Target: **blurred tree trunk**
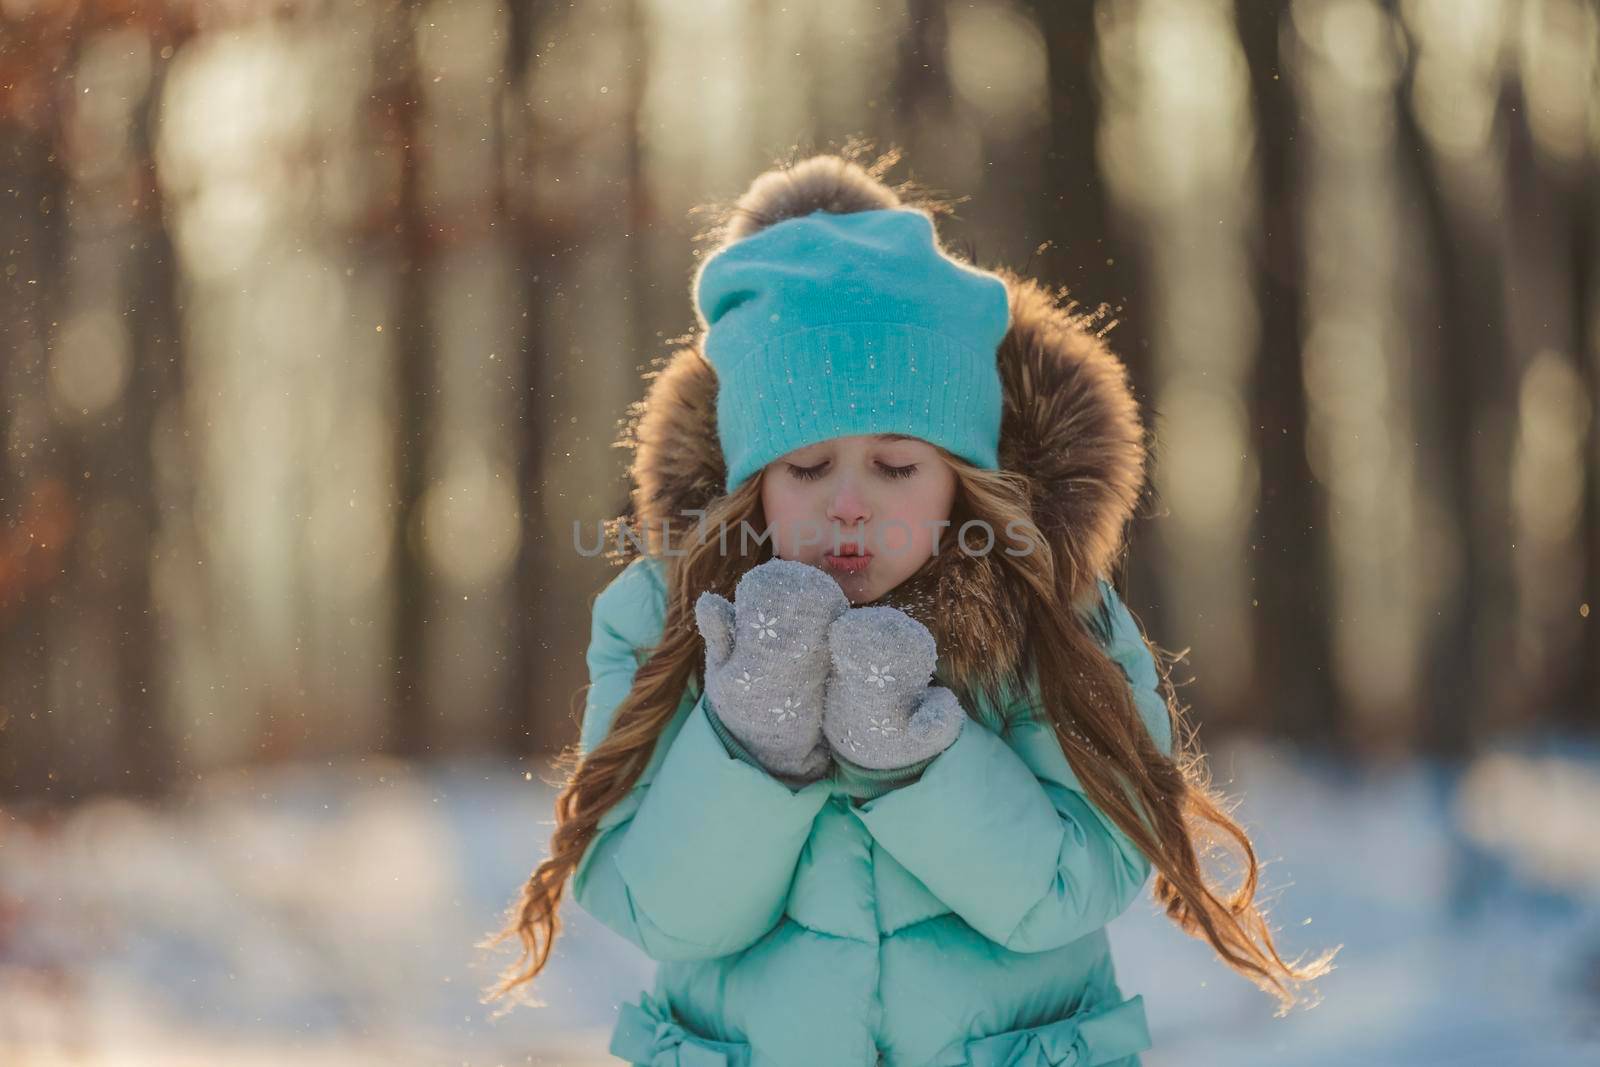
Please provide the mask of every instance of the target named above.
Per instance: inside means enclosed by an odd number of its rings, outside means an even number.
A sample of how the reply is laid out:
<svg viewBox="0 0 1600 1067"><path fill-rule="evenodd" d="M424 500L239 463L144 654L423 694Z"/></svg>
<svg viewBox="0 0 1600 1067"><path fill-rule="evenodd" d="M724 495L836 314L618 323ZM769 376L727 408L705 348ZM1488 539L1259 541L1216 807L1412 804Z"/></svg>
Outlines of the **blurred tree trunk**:
<svg viewBox="0 0 1600 1067"><path fill-rule="evenodd" d="M1582 527L1585 574L1581 600L1588 612L1580 615L1579 672L1578 687L1565 704L1571 717L1569 725L1592 730L1600 726L1596 713L1600 706L1600 336L1596 336L1600 306L1600 195L1600 177L1591 156L1579 184L1569 247L1571 271L1574 353L1591 404L1588 431L1582 457L1585 467Z"/></svg>
<svg viewBox="0 0 1600 1067"><path fill-rule="evenodd" d="M396 427L396 593L392 637L393 670L389 729L384 743L388 753L407 758L419 758L428 752L431 735L426 683L426 630L430 589L421 511L428 480L428 435L430 404L435 388L431 372L431 337L428 278L432 246L421 166L426 134L419 122L423 106L416 38L417 0L403 0L392 8L393 33L379 36L378 69L398 72L384 89L400 143L399 197L394 216L398 236L399 282L395 305Z"/></svg>
<svg viewBox="0 0 1600 1067"><path fill-rule="evenodd" d="M641 134L652 56L644 0L624 0L621 9L621 54L627 58L621 86L623 105L613 135L620 139L623 161L616 188L618 223L623 234L622 257L627 277L618 281L618 295L625 305L617 310L627 318L621 332L627 340L629 362L632 367L654 366L668 356L658 324L665 314L678 314L683 298L679 290L658 295L652 252L659 240L653 188L645 173L646 159ZM553 744L570 736L566 723L581 724L583 700L558 722L547 722L545 740ZM588 644L588 615L580 615L578 674L588 681L580 653ZM625 492L619 504L608 507L608 516L632 512L631 496ZM648 384L631 376L629 399L637 398ZM575 554L566 534L556 547L569 559ZM553 662L550 673L557 679L569 677ZM615 231L592 239L616 241ZM815 129L820 129L822 118L814 115ZM553 730L558 726L563 733L559 739ZM609 454L611 441L605 441L605 451ZM565 694L573 691L567 686L559 691ZM686 519L673 522L676 528ZM592 604L592 595L583 603Z"/></svg>
<svg viewBox="0 0 1600 1067"><path fill-rule="evenodd" d="M505 160L513 158L528 163L525 153L539 152L528 111L528 87L548 6L535 0L515 0L509 6L508 40L497 133L502 164L497 180L502 216L512 219L519 293L519 392L513 406L517 436L515 462L520 530L519 545L511 576L512 625L506 648L510 661L506 677L502 742L508 754L521 757L553 746L538 711L546 706L551 640L561 617L551 600L549 555L545 537L544 457L551 413L545 372L551 358L544 339L551 264L548 229L542 227L538 213L525 210L513 184L514 173Z"/></svg>
<svg viewBox="0 0 1600 1067"><path fill-rule="evenodd" d="M1596 673L1595 622L1579 614L1583 601L1596 609L1595 498L1597 400L1600 389L1592 348L1595 169L1587 158L1562 163L1544 153L1523 116L1528 113L1521 98L1508 104L1506 168L1507 299L1512 325L1509 349L1524 361L1552 351L1569 364L1588 400L1589 420L1579 454L1581 488L1574 529L1560 532L1556 544L1536 535L1512 549L1512 562L1523 552L1533 553L1535 575L1527 574L1529 557L1524 556L1517 585L1532 594L1519 629L1531 635L1537 647L1528 661L1536 666L1502 686L1495 703L1499 725L1595 726L1600 702ZM1540 437L1538 427L1521 426L1521 441ZM1525 366L1518 365L1515 383L1521 383ZM1520 95L1521 78L1507 90Z"/></svg>
<svg viewBox="0 0 1600 1067"><path fill-rule="evenodd" d="M1105 303L1116 323L1107 341L1128 368L1130 384L1141 407L1147 438L1154 446L1159 415L1152 402L1154 377L1149 344L1150 311L1142 294L1136 228L1118 225L1100 163L1098 135L1102 108L1095 4L1067 4L1030 0L1027 6L1041 32L1046 48L1049 123L1043 162L1045 195L1038 200L1039 230L1050 250L1038 259L1034 275L1046 287L1067 286L1071 299L1091 309ZM1129 600L1152 638L1161 632L1159 553L1138 550L1146 525L1137 521L1129 525L1129 552L1111 577L1120 595ZM1147 518L1159 509L1151 480L1137 514ZM1153 450L1148 459L1147 475L1152 474L1159 458Z"/></svg>
<svg viewBox="0 0 1600 1067"><path fill-rule="evenodd" d="M1101 107L1097 32L1092 5L1050 3L1046 0L1034 0L1029 6L1045 41L1049 98L1049 124L1044 162L1049 193L1039 208L1044 222L1042 230L1053 249L1039 264L1042 283L1069 286L1072 297L1092 307L1106 301L1118 314L1133 306L1137 287L1137 264L1131 255L1116 254L1129 243L1113 236L1112 207L1100 167L1098 135ZM1150 382L1147 333L1121 321L1113 335L1116 351L1128 362L1136 383L1146 396Z"/></svg>
<svg viewBox="0 0 1600 1067"><path fill-rule="evenodd" d="M907 7L907 28L900 40L888 92L890 133L914 168L914 175L922 180L944 150L942 136L952 113L952 90L948 73L948 21L943 0L909 0Z"/></svg>
<svg viewBox="0 0 1600 1067"><path fill-rule="evenodd" d="M1409 167L1409 186L1422 205L1430 263L1435 264L1437 346L1430 361L1418 360L1419 395L1426 397L1437 426L1434 431L1443 474L1440 494L1457 539L1459 568L1441 591L1435 627L1427 637L1422 689L1428 703L1423 715L1420 740L1428 751L1448 757L1463 756L1478 739L1488 709L1488 669L1502 670L1507 657L1496 654L1491 661L1478 653L1490 649L1484 628L1502 626L1511 609L1508 568L1509 500L1505 480L1483 476L1502 469L1505 436L1511 423L1505 401L1513 395L1506 372L1506 335L1500 251L1487 224L1456 212L1445 195L1449 164L1435 155L1407 99L1415 66L1395 86L1401 98L1396 110L1399 159ZM1495 126L1507 120L1504 97Z"/></svg>
<svg viewBox="0 0 1600 1067"><path fill-rule="evenodd" d="M795 90L804 94L805 105L802 112L806 126L792 130L795 153L777 153L785 158L803 159L824 150L823 139L830 125L830 116L820 87L823 79L829 76L830 46L825 33L825 19L810 20L805 41L807 55L818 57L817 61L807 64L803 84ZM773 0L752 0L746 6L751 22L751 40L764 46L768 44L774 31ZM889 119L893 118L894 97L888 96ZM760 161L761 170L776 162L775 158ZM773 130L774 137L791 135L789 130Z"/></svg>
<svg viewBox="0 0 1600 1067"><path fill-rule="evenodd" d="M539 488L544 417L536 385L538 368L546 356L538 339L542 317L537 288L526 280L538 273L537 254L520 227L513 225L520 311L514 321L520 334L516 351L520 371L519 390L512 404L516 441L514 466L519 524L518 548L511 572L510 625L506 639L506 667L501 742L508 755L525 756L533 749L531 711L536 705L533 658L540 645L540 621L548 615L537 608L539 577L536 542L543 526L542 497ZM498 89L499 103L495 110L497 216L511 217L513 198L508 194L510 141L526 134L526 123L511 121L522 118L532 54L538 31L538 4L531 0L512 0L507 6L508 20L505 74Z"/></svg>
<svg viewBox="0 0 1600 1067"><path fill-rule="evenodd" d="M4 72L21 105L0 129L0 151L14 209L0 213L0 241L7 267L0 296L0 336L9 358L0 361L0 382L8 399L0 490L6 529L0 539L0 790L74 797L105 788L151 796L171 786L178 768L159 653L162 622L151 581L159 511L152 439L159 403L181 387L175 262L162 208L151 140L168 65L156 61L130 110L126 154L111 157L124 168L113 173L73 154L103 150L104 144L74 136L82 56L102 32L141 31L150 53L193 32L187 18L155 11L129 13L82 5L26 16ZM50 359L77 357L59 350L60 320L81 307L103 310L126 328L127 381L103 416L79 419L71 429L55 424ZM101 177L92 185L74 186L70 173L75 162ZM111 271L96 271L79 262L79 255L108 258ZM45 655L57 643L66 650L59 656Z"/></svg>
<svg viewBox="0 0 1600 1067"><path fill-rule="evenodd" d="M89 15L80 8L25 11L7 29L11 47L0 47L0 78L17 107L0 110L0 173L6 176L0 222L0 392L0 513L6 525L0 548L0 784L10 792L53 799L71 795L73 724L58 705L53 664L59 658L67 574L83 522L50 392L50 354L58 340L69 246L67 201L71 191L63 131L72 96L60 72L76 71L78 46Z"/></svg>
<svg viewBox="0 0 1600 1067"><path fill-rule="evenodd" d="M1307 416L1301 345L1304 310L1301 294L1304 263L1295 159L1298 109L1290 80L1282 74L1282 44L1289 4L1278 0L1239 4L1236 23L1248 65L1254 111L1257 166L1260 181L1259 230L1255 237L1260 325L1252 410L1261 486L1251 552L1256 693L1249 706L1270 709L1271 726L1299 740L1324 745L1336 740L1340 726L1331 675L1327 609L1332 600L1323 494L1318 491L1307 457Z"/></svg>
<svg viewBox="0 0 1600 1067"><path fill-rule="evenodd" d="M151 566L160 511L152 452L154 426L160 398L181 394L183 357L181 314L178 304L175 252L167 225L154 157L153 135L168 63L155 63L143 104L135 110L130 144L140 197L130 225L126 307L130 352L130 375L123 397L123 417L105 459L115 466L105 485L125 488L130 506L126 511L129 526L118 528L116 556L124 567L114 576L111 596L117 631L114 662L118 717L116 762L122 788L147 796L163 791L175 781L178 759L165 710L170 691L158 673L162 660L158 650L167 632L155 601Z"/></svg>
<svg viewBox="0 0 1600 1067"><path fill-rule="evenodd" d="M10 119L0 123L0 168L6 175L0 222L0 343L6 355L0 362L4 449L0 453L0 516L4 523L0 552L0 789L15 795L48 795L65 752L64 725L55 711L50 682L51 638L49 607L77 521L76 505L62 480L48 389L48 351L52 344L61 289L50 280L61 277L65 258L64 199L68 183L52 129L38 129Z"/></svg>
<svg viewBox="0 0 1600 1067"><path fill-rule="evenodd" d="M600 257L622 248L623 264L604 280L607 313L627 319L605 344L608 351L621 347L643 363L661 342L651 326L653 212L640 132L650 53L645 9L639 0L628 0L586 20L590 32L614 35L619 61L609 83L617 88L618 110L605 120L575 130L540 113L530 91L545 40L575 29L579 15L553 5L524 0L512 7L501 152L518 163L503 174L501 194L517 240L522 304L522 395L517 409L519 501L523 517L521 549L515 565L513 602L520 632L511 642L522 649L508 681L508 709L503 736L510 752L520 755L558 750L576 739L582 709L565 698L587 682L588 599L592 601L594 571L579 561L571 537L572 514L552 515L553 500L572 500L592 487L565 465L548 466L555 422L571 413L563 389L584 388L583 376L608 363L574 353L570 345L551 352L550 337L565 335L587 348L592 336L569 293L593 283L575 250L589 245ZM583 210L553 218L544 189L523 178L568 168L560 153L587 149L620 159L613 176L591 190ZM602 466L609 471L609 434L596 435ZM628 505L626 492L609 514L620 514ZM553 143L553 132L573 139L568 146Z"/></svg>

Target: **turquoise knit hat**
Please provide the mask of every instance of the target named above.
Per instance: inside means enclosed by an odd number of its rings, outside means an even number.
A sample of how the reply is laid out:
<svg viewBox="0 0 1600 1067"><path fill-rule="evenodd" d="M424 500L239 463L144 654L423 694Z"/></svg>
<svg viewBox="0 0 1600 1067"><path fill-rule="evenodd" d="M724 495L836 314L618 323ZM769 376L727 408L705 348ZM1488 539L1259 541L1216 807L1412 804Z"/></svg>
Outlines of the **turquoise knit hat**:
<svg viewBox="0 0 1600 1067"><path fill-rule="evenodd" d="M706 330L704 353L718 377L717 429L728 471L725 492L731 492L770 461L794 449L836 436L900 432L925 439L980 467L997 469L1002 397L996 354L1009 325L1008 289L999 277L948 257L938 245L931 218L915 209L893 208L838 214L820 210L773 224L716 252L701 265L694 282L696 306Z"/></svg>

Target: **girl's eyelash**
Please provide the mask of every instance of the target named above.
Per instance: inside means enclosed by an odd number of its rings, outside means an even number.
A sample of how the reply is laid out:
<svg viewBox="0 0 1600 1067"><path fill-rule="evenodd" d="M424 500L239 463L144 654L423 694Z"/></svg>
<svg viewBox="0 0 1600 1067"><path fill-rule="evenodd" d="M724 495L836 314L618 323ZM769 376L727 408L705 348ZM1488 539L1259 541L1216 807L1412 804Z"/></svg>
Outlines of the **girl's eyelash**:
<svg viewBox="0 0 1600 1067"><path fill-rule="evenodd" d="M800 467L793 464L787 464L792 475L803 480L814 480L820 477L823 469L826 465L826 461L811 467ZM916 473L917 465L913 464L901 467L896 467L879 463L879 467L887 477L896 478L908 478Z"/></svg>

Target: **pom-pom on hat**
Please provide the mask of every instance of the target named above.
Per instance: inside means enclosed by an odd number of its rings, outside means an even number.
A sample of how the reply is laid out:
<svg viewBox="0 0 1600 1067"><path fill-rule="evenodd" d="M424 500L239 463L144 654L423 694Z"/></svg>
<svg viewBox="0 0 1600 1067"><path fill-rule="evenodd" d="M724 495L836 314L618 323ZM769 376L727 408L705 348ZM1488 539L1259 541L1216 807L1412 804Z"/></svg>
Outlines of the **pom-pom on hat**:
<svg viewBox="0 0 1600 1067"><path fill-rule="evenodd" d="M694 279L695 305L706 330L703 352L717 375L717 430L728 472L725 492L731 492L772 460L795 449L836 436L900 432L925 439L982 468L997 469L1003 396L995 354L1009 326L1008 290L1001 278L949 257L938 245L931 218L919 209L889 208L845 213L819 211L775 223L714 253L701 266Z"/></svg>

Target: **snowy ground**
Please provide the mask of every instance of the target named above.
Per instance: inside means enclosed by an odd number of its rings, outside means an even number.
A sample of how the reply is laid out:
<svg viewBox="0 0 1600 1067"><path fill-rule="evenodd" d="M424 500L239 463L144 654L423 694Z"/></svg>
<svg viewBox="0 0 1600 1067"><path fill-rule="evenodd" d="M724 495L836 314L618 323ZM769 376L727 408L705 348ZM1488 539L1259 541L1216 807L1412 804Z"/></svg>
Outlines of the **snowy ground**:
<svg viewBox="0 0 1600 1067"><path fill-rule="evenodd" d="M495 1020L478 995L505 957L477 950L547 841L552 789L497 763L414 768L369 759L356 764L265 769L209 780L163 808L100 800L45 818L0 812L0 1065L198 1066L611 1064L604 1047L619 1002L647 986L653 964L575 907L564 908L566 928L535 991L544 1004ZM1322 1004L1275 1019L1271 999L1215 961L1209 947L1180 935L1145 897L1111 928L1123 991L1144 993L1155 1045L1145 1065L1471 1065L1600 1063L1600 753L1505 753L1483 758L1461 775L1418 766L1352 772L1306 763L1280 747L1236 744L1212 753L1213 781L1232 797L1264 860L1271 920L1286 957L1343 944L1336 971L1319 983Z"/></svg>

